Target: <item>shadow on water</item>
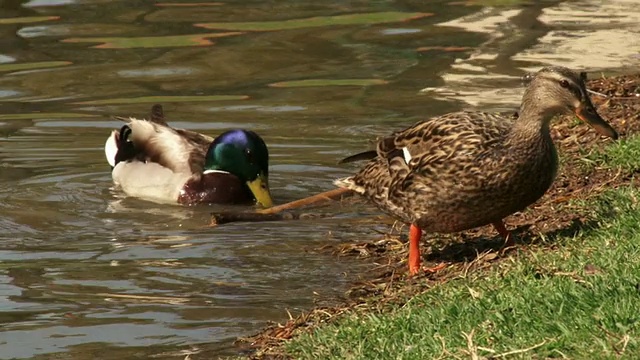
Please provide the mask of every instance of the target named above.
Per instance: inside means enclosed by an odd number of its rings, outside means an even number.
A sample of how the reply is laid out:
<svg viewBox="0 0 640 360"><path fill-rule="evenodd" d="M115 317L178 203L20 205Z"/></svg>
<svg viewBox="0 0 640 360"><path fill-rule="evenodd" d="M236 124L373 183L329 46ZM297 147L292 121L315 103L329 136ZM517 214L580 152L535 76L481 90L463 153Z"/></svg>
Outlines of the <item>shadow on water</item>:
<svg viewBox="0 0 640 360"><path fill-rule="evenodd" d="M110 129L120 126L110 115L146 116L152 103L162 103L172 125L211 134L239 125L260 132L272 153L270 185L278 203L332 188L331 180L348 174L353 168L336 166L336 160L368 146L371 139L427 116L465 108L513 111L520 97L520 75L543 65L564 63L593 70L619 72L640 62L630 45L638 38L640 14L629 9L622 0L609 2L442 1L322 2L150 2L59 0L0 1L0 308L0 358L112 358L205 358L234 352L232 341L263 326L268 321L278 321L315 303L339 298L350 281L369 267L312 251L330 242L350 242L387 228L384 224L370 225L355 220L377 212L369 206L331 209L343 213L339 218L275 223L230 224L213 229L207 228L209 208L168 206L123 197L112 185L102 147ZM586 50L598 45L598 55ZM615 35L616 45L604 40Z"/></svg>

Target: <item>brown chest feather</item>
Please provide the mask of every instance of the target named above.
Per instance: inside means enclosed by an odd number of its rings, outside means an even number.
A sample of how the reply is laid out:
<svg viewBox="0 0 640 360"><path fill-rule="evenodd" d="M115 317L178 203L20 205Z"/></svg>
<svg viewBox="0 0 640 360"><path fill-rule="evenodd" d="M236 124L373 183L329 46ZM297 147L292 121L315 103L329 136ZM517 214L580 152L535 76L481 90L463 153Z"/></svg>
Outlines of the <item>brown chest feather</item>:
<svg viewBox="0 0 640 360"><path fill-rule="evenodd" d="M256 201L246 185L239 178L234 175L226 173L210 173L199 176L194 176L186 182L178 198L178 203L186 205L201 204L199 203L210 204L250 204Z"/></svg>

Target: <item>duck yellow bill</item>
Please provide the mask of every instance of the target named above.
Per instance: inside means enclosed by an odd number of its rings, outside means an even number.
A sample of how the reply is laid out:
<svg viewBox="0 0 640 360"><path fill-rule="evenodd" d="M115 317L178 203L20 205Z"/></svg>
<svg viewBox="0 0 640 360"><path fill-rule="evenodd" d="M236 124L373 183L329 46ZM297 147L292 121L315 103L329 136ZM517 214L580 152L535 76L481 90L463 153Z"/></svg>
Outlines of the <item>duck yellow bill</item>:
<svg viewBox="0 0 640 360"><path fill-rule="evenodd" d="M259 175L255 180L247 182L248 187L256 199L257 203L261 204L263 207L268 208L274 205L273 203L268 185L268 181L267 177L263 175Z"/></svg>
<svg viewBox="0 0 640 360"><path fill-rule="evenodd" d="M576 115L583 121L591 126L600 134L614 139L618 138L617 132L603 119L602 119L593 106L590 101L581 103L575 111Z"/></svg>

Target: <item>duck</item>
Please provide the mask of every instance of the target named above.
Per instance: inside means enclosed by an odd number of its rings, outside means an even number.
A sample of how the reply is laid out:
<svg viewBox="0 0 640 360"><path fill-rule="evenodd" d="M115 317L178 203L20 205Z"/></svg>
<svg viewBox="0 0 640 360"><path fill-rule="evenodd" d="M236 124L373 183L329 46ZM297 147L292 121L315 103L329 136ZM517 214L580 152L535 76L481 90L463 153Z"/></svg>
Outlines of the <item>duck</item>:
<svg viewBox="0 0 640 360"><path fill-rule="evenodd" d="M558 155L550 134L550 121L559 114L572 113L595 129L596 133L616 140L619 134L596 111L590 99L585 85L586 73L578 73L565 67L544 67L529 77L517 115L467 111L454 112L420 121L409 127L376 140L376 150L369 150L344 158L340 163L367 160L366 164L354 175L333 181L336 186L348 189L363 196L384 212L409 225L409 275L417 275L421 270L419 243L423 231L429 233L453 233L491 224L505 240L505 246L514 242L504 223L504 218L529 206L541 198L554 182L558 168Z"/></svg>
<svg viewBox="0 0 640 360"><path fill-rule="evenodd" d="M267 146L262 138L255 132L244 129L232 129L224 132L214 138L194 131L173 128L167 124L161 105L156 104L152 107L149 119L114 117L126 123L121 128L112 131L105 144L105 155L110 166L113 181L126 195L160 203L169 203L185 205L206 204L256 204L270 208L273 204L268 182L269 155Z"/></svg>

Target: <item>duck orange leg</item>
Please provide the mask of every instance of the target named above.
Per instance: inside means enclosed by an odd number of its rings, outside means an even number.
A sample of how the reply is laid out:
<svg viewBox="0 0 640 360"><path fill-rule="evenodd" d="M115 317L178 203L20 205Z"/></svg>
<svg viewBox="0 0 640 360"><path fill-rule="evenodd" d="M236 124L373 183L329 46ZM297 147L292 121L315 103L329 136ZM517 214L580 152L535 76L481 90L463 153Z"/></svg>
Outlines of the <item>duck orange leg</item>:
<svg viewBox="0 0 640 360"><path fill-rule="evenodd" d="M422 232L420 228L413 224L412 223L410 227L409 242L409 258L408 262L409 266L409 275L417 275L420 271L421 258L420 254L419 243L421 238Z"/></svg>
<svg viewBox="0 0 640 360"><path fill-rule="evenodd" d="M421 257L419 247L422 231L418 226L413 224L410 226L409 245L409 258L408 262L409 266L409 272L410 276L417 275L421 270ZM427 272L434 273L446 267L446 264L441 263L433 267L424 269Z"/></svg>
<svg viewBox="0 0 640 360"><path fill-rule="evenodd" d="M502 220L500 220L493 223L492 224L497 231L504 239L505 243L504 242L504 247L510 246L514 246L515 244L511 232L507 230Z"/></svg>

